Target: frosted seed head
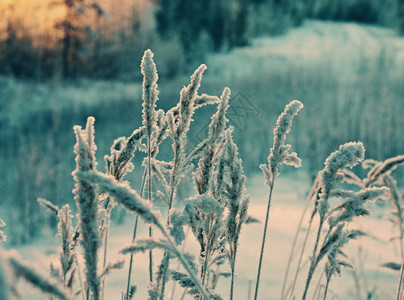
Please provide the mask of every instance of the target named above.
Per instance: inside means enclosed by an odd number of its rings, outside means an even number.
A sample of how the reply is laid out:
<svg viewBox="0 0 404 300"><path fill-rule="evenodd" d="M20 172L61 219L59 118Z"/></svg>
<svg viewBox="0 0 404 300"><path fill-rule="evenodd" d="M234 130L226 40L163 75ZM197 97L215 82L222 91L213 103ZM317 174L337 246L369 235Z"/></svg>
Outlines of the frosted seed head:
<svg viewBox="0 0 404 300"><path fill-rule="evenodd" d="M370 187L372 188L367 188L358 192L358 198L359 196L361 202L363 203L366 202L370 202L375 201L382 198L386 196L386 195L389 190L387 187Z"/></svg>
<svg viewBox="0 0 404 300"><path fill-rule="evenodd" d="M154 53L149 49L144 52L141 63L141 68L142 76L143 74L146 78L147 80L147 84L157 81L158 77L156 69L156 66L153 59L154 55Z"/></svg>
<svg viewBox="0 0 404 300"><path fill-rule="evenodd" d="M42 275L40 271L35 269L27 264L26 262L22 261L19 257L10 255L7 259L10 265L17 277L23 278L30 283L39 289L43 292L47 294L55 296L63 300L69 299L63 288L56 282L52 279L48 279L47 276Z"/></svg>
<svg viewBox="0 0 404 300"><path fill-rule="evenodd" d="M169 214L170 222L170 234L174 239L178 246L179 245L185 240L184 226L186 223L186 218L181 212L176 209L170 209Z"/></svg>
<svg viewBox="0 0 404 300"><path fill-rule="evenodd" d="M273 178L273 176L270 169L269 170L266 164L260 164L259 168L263 171L263 173L265 180L268 186L271 182Z"/></svg>
<svg viewBox="0 0 404 300"><path fill-rule="evenodd" d="M230 90L229 88L225 88L221 96L217 111L212 117L211 124L210 122L209 129L209 136L208 138L211 142L212 143L216 142L219 137L223 132L225 129L226 124L228 120L225 115L227 110L229 106Z"/></svg>
<svg viewBox="0 0 404 300"><path fill-rule="evenodd" d="M116 200L115 201L120 203L124 206L129 210L137 214L144 220L148 223L154 224L160 228L163 227L159 220L159 216L157 212L153 211L148 202L139 195L136 191L131 189L127 184L123 183L117 182L114 177L107 175L94 171L89 171L87 172L77 172L76 176L81 180L86 182L90 184L98 185L98 189L100 193L107 193Z"/></svg>
<svg viewBox="0 0 404 300"><path fill-rule="evenodd" d="M341 169L349 167L351 168L355 166L359 163L364 160L365 149L361 142L350 142L340 146L338 150L334 152L326 159L325 164L325 168L328 172L337 173Z"/></svg>
<svg viewBox="0 0 404 300"><path fill-rule="evenodd" d="M204 73L207 68L208 67L204 64L201 64L195 71L191 77L191 82L189 86L190 93L194 98L198 89L199 89L203 73Z"/></svg>
<svg viewBox="0 0 404 300"><path fill-rule="evenodd" d="M86 170L95 169L97 164L95 158L95 154L97 147L94 141L94 123L95 119L92 117L87 118L87 124L84 130L79 126L75 126L73 127L76 137L76 143L74 147L74 152L76 155L76 170Z"/></svg>
<svg viewBox="0 0 404 300"><path fill-rule="evenodd" d="M169 251L170 252L175 252L174 250L166 240L162 239L152 238L142 239L138 238L135 242L126 246L119 251L120 253L124 254L142 252L156 248Z"/></svg>
<svg viewBox="0 0 404 300"><path fill-rule="evenodd" d="M180 93L179 112L177 132L177 138L181 140L184 139L184 134L189 130L189 126L192 120L192 118L195 108L194 103L201 81L203 72L206 70L207 66L202 64L198 69L197 68L191 77L191 83L187 87L183 87Z"/></svg>
<svg viewBox="0 0 404 300"><path fill-rule="evenodd" d="M297 167L301 167L301 160L298 158L296 153L289 153L290 147L289 145L285 145L286 135L290 132L294 116L303 108L303 104L299 100L294 100L285 107L284 112L278 117L276 125L274 129L274 134L273 145L271 149L270 148L270 153L267 159L269 163L265 171L261 166L260 168L264 170L264 175L268 184L279 174L278 170L278 166L282 164L286 164L291 165Z"/></svg>
<svg viewBox="0 0 404 300"><path fill-rule="evenodd" d="M328 158L325 161L325 166L321 173L321 186L322 190L320 196L320 202L323 201L328 202L328 199L333 188L340 182L345 178L341 172L341 171L348 167L352 167L356 165L363 160L364 156L365 150L361 142L352 142L341 145L338 150L330 154ZM328 208L328 204L324 203L322 212L325 212L324 208Z"/></svg>
<svg viewBox="0 0 404 300"><path fill-rule="evenodd" d="M143 92L142 96L143 102L142 119L143 117L142 123L145 127L146 135L150 137L155 130L157 129L156 125L157 119L156 106L156 102L158 99L158 95L157 82L158 78L156 66L153 60L154 55L149 48L144 53L141 64L141 70L143 77Z"/></svg>

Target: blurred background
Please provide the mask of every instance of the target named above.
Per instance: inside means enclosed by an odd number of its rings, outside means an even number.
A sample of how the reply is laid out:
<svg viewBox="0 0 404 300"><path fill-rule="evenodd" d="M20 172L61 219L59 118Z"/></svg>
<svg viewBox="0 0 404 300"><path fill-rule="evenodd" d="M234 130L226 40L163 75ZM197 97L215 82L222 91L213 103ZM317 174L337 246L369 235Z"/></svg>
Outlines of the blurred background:
<svg viewBox="0 0 404 300"><path fill-rule="evenodd" d="M76 124L84 125L88 115L95 115L99 170L103 170L103 159L115 138L128 135L141 124L141 83L140 62L144 51L150 48L154 53L159 74L160 108L168 109L177 103L181 87L187 84L194 69L202 62L208 65L200 91L219 96L226 85L233 89L229 117L247 174L259 173L258 165L265 162L272 140L272 132L277 117L291 100L298 99L306 106L296 120L288 141L303 160L303 169L312 176L322 168L324 159L342 143L361 140L367 149L366 157L381 161L404 152L404 0L228 0L224 1L206 0L0 0L0 193L0 215L6 221L9 243L25 243L39 236L42 231L56 225L56 220L39 207L36 197L43 197L59 205L66 203L73 204L71 171L75 168L73 148L75 142L72 126ZM215 107L207 107L199 110L192 129L196 138L203 133ZM140 179L136 170L129 179L137 188ZM135 158L136 169L141 169L142 153ZM160 157L171 158L168 151Z"/></svg>

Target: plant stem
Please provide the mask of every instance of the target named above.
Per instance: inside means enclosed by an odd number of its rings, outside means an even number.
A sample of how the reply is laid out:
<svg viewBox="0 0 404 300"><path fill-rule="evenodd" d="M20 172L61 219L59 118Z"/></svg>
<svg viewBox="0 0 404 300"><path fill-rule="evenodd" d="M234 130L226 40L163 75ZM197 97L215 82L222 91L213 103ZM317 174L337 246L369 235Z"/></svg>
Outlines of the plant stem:
<svg viewBox="0 0 404 300"><path fill-rule="evenodd" d="M149 250L149 281L152 282L153 282L153 255L152 250ZM153 227L149 226L149 238L152 238L152 228Z"/></svg>
<svg viewBox="0 0 404 300"><path fill-rule="evenodd" d="M234 286L235 269L235 264L236 263L232 262L231 267L231 278L230 295L230 300L233 300Z"/></svg>
<svg viewBox="0 0 404 300"><path fill-rule="evenodd" d="M314 291L313 298L311 299L315 300L317 295L317 299L321 298L320 297L320 287L324 272L322 274L321 272L320 278L319 278L316 286ZM357 298L360 299L362 298Z"/></svg>
<svg viewBox="0 0 404 300"><path fill-rule="evenodd" d="M307 242L309 234L311 229L312 223L314 216L314 214L313 213L310 219L308 227L303 244L300 254L298 262L296 271L292 285L290 293L291 293L291 297L293 297L293 295L295 287L297 280L298 275L300 271L300 267L301 265L302 259Z"/></svg>
<svg viewBox="0 0 404 300"><path fill-rule="evenodd" d="M77 251L76 253L75 262L77 269L78 276L81 290L82 299L85 300L84 291L84 287L81 274L81 270L77 259Z"/></svg>
<svg viewBox="0 0 404 300"><path fill-rule="evenodd" d="M312 257L310 266L308 274L306 281L304 292L302 298L302 300L305 300L307 295L308 290L314 271L317 265L317 250L321 233L322 226L324 221L323 218L320 218L320 223L318 229L316 240L313 251L313 255Z"/></svg>
<svg viewBox="0 0 404 300"><path fill-rule="evenodd" d="M230 300L234 299L233 298L234 292L234 285L235 271L235 267L238 244L238 238L233 245L233 253L231 256L231 279L230 296Z"/></svg>
<svg viewBox="0 0 404 300"><path fill-rule="evenodd" d="M323 300L326 300L326 296L328 291L329 284L331 279L331 276L327 276L327 279L324 292L323 296Z"/></svg>
<svg viewBox="0 0 404 300"><path fill-rule="evenodd" d="M104 243L104 252L103 263L103 267L104 269L106 265L107 253L108 239L109 231L109 225L110 209L107 208L106 225ZM105 280L103 277L101 285L102 287L102 294L101 299L104 299L105 291Z"/></svg>
<svg viewBox="0 0 404 300"><path fill-rule="evenodd" d="M164 252L162 263L161 265L163 266L163 275L161 279L161 289L159 297L159 300L163 300L164 298L165 289L166 281L168 280L166 280L168 269L169 260L168 253L169 252L165 251ZM159 281L159 279L156 280Z"/></svg>
<svg viewBox="0 0 404 300"><path fill-rule="evenodd" d="M403 240L403 231L401 221L400 224L400 242L401 260L402 258L401 264L399 281L396 299L399 300L403 297L401 297L402 292L402 288L404 277L404 259Z"/></svg>
<svg viewBox="0 0 404 300"><path fill-rule="evenodd" d="M180 299L181 300L183 300L185 298L188 288L185 288L183 293Z"/></svg>
<svg viewBox="0 0 404 300"><path fill-rule="evenodd" d="M109 212L107 212L106 221L106 229L104 241L104 251L103 264L104 269L106 265L107 249L108 240L109 218Z"/></svg>
<svg viewBox="0 0 404 300"><path fill-rule="evenodd" d="M170 248L174 251L174 253L177 257L195 285L202 294L204 298L209 299L209 293L197 278L195 274L184 256L177 248L170 235L164 227L160 225L159 228L163 234L169 244Z"/></svg>
<svg viewBox="0 0 404 300"><path fill-rule="evenodd" d="M184 252L185 250L186 243L188 239L190 228L188 225L186 228L185 239L182 245L181 251ZM174 281L173 284L171 294L171 300L174 300L174 297L176 285L176 281ZM179 261L177 264L177 268L176 269L178 270L180 266L180 265Z"/></svg>
<svg viewBox="0 0 404 300"><path fill-rule="evenodd" d="M170 188L171 186L168 205L167 224L168 226L169 224L169 212L172 207L173 203L176 186L176 178L180 163L180 157L179 153L181 148L179 143L177 142L179 141L174 140L174 149L175 147L173 162L173 168L170 177ZM167 254L165 250L164 254L163 263L165 267L163 271L162 284L160 295L160 299L163 299L165 291L166 282L167 274L169 266L169 259Z"/></svg>
<svg viewBox="0 0 404 300"><path fill-rule="evenodd" d="M164 266L163 273L161 290L160 295L160 300L163 300L164 298L165 289L167 278L167 274L169 267L169 257L167 251L164 251L163 266ZM167 219L167 225L169 225L169 213L172 207L174 194L175 192L175 188L176 187L172 186L170 192L169 202L168 206Z"/></svg>
<svg viewBox="0 0 404 300"><path fill-rule="evenodd" d="M252 280L249 280L248 283L247 299L247 300L251 300L251 290Z"/></svg>
<svg viewBox="0 0 404 300"><path fill-rule="evenodd" d="M404 273L404 262L402 262L401 265L400 273L399 277L398 290L397 288L396 300L401 300L402 288Z"/></svg>
<svg viewBox="0 0 404 300"><path fill-rule="evenodd" d="M148 169L147 167L148 173L148 200L151 204L152 202L152 180L151 159L151 137L149 132L148 137ZM153 254L151 248L149 251L149 281L153 283ZM152 228L150 224L149 227L149 237L152 238Z"/></svg>
<svg viewBox="0 0 404 300"><path fill-rule="evenodd" d="M133 258L134 254L132 253L131 252L130 258L128 275L127 284L127 290L125 299L128 300L129 300L130 283L131 279L132 268L133 262ZM134 226L133 234L132 238L132 242L133 244L136 238L137 232L138 218L138 214L135 219ZM143 197L144 188L145 182L146 170L145 170L142 177L142 180L140 192L141 197Z"/></svg>
<svg viewBox="0 0 404 300"><path fill-rule="evenodd" d="M132 270L133 264L133 254L130 255L129 269L128 273L127 288L126 299L129 300L130 282ZM136 216L134 226L133 236L132 239L132 243L135 241L137 232L138 218L138 216Z"/></svg>
<svg viewBox="0 0 404 300"><path fill-rule="evenodd" d="M284 277L281 293L281 299L285 299L285 295L284 295L288 276L293 256L297 241L302 225L304 218L305 215L310 202L313 198L317 189L318 176L317 176L308 195L306 199L304 208L300 218L296 232L294 238L287 265ZM299 269L301 260L302 254L304 250L307 239L308 232L310 231L311 221L310 222L310 223L303 247L301 255L299 261L297 269L297 273L295 275L295 281ZM293 283L291 292L293 296L294 285L296 284L294 284Z"/></svg>
<svg viewBox="0 0 404 300"><path fill-rule="evenodd" d="M404 277L404 257L403 238L403 227L401 213L401 209L400 205L396 205L398 206L398 214L400 214L398 218L400 230L400 246L401 258L401 262L400 277L398 289L397 294L397 300L402 299L402 288Z"/></svg>
<svg viewBox="0 0 404 300"><path fill-rule="evenodd" d="M254 300L257 300L258 294L259 284L261 272L262 263L266 238L267 229L269 217L270 207L271 203L272 195L275 179L275 177L273 177L272 181L271 181L269 194L267 207L266 214L264 229L262 242L260 256L258 268L256 283L255 291Z"/></svg>
<svg viewBox="0 0 404 300"><path fill-rule="evenodd" d="M208 264L208 258L207 251L206 251L205 255L203 268L201 274L202 272L202 285L205 285L206 276L207 272Z"/></svg>

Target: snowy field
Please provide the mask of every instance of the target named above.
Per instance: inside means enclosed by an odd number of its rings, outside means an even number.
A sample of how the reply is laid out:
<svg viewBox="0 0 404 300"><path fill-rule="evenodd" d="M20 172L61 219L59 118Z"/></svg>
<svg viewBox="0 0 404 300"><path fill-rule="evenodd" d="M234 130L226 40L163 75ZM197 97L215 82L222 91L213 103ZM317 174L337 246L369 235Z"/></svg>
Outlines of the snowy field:
<svg viewBox="0 0 404 300"><path fill-rule="evenodd" d="M333 299L356 299L359 291L361 298L366 299L367 293L372 293L372 299L394 299L397 276L392 271L379 267L383 262L398 261L399 255L397 245L389 240L397 234L395 229L387 219L390 215L390 207L387 203L384 208L375 203L373 216L354 221L349 229L361 229L370 235L350 243L345 249L349 257L348 261L357 268L356 274L348 270L342 272L341 278L337 277L332 281L329 294L338 297ZM294 173L279 177L275 188L270 216L269 231L269 241L267 238L260 289L260 299L279 299L286 265L296 228L304 206L304 201L310 185L309 179L303 172L295 171ZM237 275L235 289L235 299L242 300L253 298L255 279L263 228L263 222L246 225L242 231L236 269ZM130 242L134 219L133 215L128 215L123 225L112 225L108 253L110 260L119 259L125 259L125 268L112 273L108 278L105 293L105 299L117 299L124 289L127 274L128 256L123 256L118 253L122 247ZM19 247L16 249L24 259L31 261L45 272L51 261L57 264L58 238L53 238L50 234L32 245ZM250 215L262 221L265 217L266 204L268 190L261 175L255 175L248 180L247 191L251 195L250 210ZM147 294L148 264L148 258L146 254L137 254L134 259L134 269L133 278L138 287L135 299L145 299ZM21 282L19 286L23 295L22 299L40 300L45 297ZM218 291L224 298L228 298L229 280L221 278L218 285ZM196 242L190 234L185 247L186 251L198 253ZM296 290L300 296L301 285L307 274L306 267L300 274ZM174 299L180 299L183 290L177 286L174 291ZM141 235L146 235L147 229L143 224L140 228ZM155 262L160 261L161 253L155 252ZM306 255L312 250L312 244L309 240ZM168 295L173 291L171 282L168 286ZM313 286L318 283L319 276L316 276L313 282ZM298 250L302 242L302 234L297 246ZM321 273L323 267L319 266L317 275ZM303 265L307 267L307 261L303 261ZM290 274L295 274L293 266Z"/></svg>
<svg viewBox="0 0 404 300"><path fill-rule="evenodd" d="M363 25L355 23L342 23L307 20L303 26L289 31L284 35L276 37L265 37L254 39L251 46L235 49L229 53L212 55L207 62L209 69L209 74L215 74L223 76L227 81L239 76L255 78L259 73L263 76L270 73L274 70L285 70L289 66L297 64L304 66L312 65L316 66L325 64L340 75L339 79L349 82L355 79L361 67L366 68L361 62L365 63L369 59L380 58L380 64L388 63L390 77L401 74L404 63L404 39L398 37L393 30L369 25ZM393 61L383 61L383 59L393 59ZM303 74L295 74L302 76Z"/></svg>

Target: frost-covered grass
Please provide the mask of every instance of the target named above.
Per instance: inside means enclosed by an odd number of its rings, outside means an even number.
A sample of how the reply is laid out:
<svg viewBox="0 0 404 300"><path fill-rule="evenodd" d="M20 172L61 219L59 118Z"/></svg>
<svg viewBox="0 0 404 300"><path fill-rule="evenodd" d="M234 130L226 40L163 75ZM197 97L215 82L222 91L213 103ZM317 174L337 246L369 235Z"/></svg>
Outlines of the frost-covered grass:
<svg viewBox="0 0 404 300"><path fill-rule="evenodd" d="M179 236L184 222L192 222L181 214L186 209L206 223L203 227L194 222L192 229L184 229L185 249L195 255L202 286L212 276L203 271L205 264L220 258L220 251L211 251L208 258L203 250L208 245L229 250L233 258L224 263L215 291L225 299L230 297L231 278L234 273L234 299L247 299L247 292L253 297L266 209L269 207L263 195L268 194L262 177L247 177L247 190L241 186L240 167L229 163L238 151L232 145L231 129L219 134L214 134L226 121L210 124L211 138L190 154L191 147L184 148L180 141L189 124L178 125L178 86L189 84L183 78L161 83L157 114L141 119L141 84L82 81L65 85L58 83L35 84L2 77L2 98L6 100L1 111L3 180L0 184L7 205L2 204L0 215L8 224L3 229L16 242L24 242L44 231L48 240L41 239L34 245L17 249L26 260L35 260L46 278L50 260L57 266L60 246L44 224L55 223L56 218L40 208L34 200L41 195L62 207L67 201L72 207L71 190L73 183L70 173L74 165L72 125L84 123L88 114L96 117L95 138L98 148L96 155L99 171L103 170L102 157L107 153L110 164L105 173L119 181L130 168L131 154L118 156L127 139L118 139L110 154L110 146L116 136L127 135L135 128L157 120L157 128L165 139L168 131L174 144L161 143L159 151L153 150L156 143L145 138L142 146L135 143L144 130L132 132L132 145L146 152L145 173L142 168L143 155L136 155L132 161L137 168L124 178L146 199L155 199L154 208L160 211L162 225L175 221ZM196 102L197 106L206 101L213 104L220 100L217 96L203 96L203 92L228 97L221 89L228 84L234 97L240 90L261 112L253 117L242 114L242 128L236 127L232 132L246 171L253 174L268 155L276 118L287 102L294 98L301 99L305 106L297 118L288 139L312 176L323 168L325 158L348 140L361 140L367 150L366 156L382 161L391 156L402 154L403 144L402 134L404 106L402 85L403 41L388 30L353 24L338 24L310 21L303 27L283 37L258 39L249 47L218 55L209 59L209 69ZM265 245L258 298L279 299L281 293L290 291L295 277L294 295L301 298L308 273L315 273L309 281L309 294L323 289L329 281L328 296L336 293L342 297L364 298L368 291L374 298L385 299L383 295L396 295L397 273L380 266L385 263L396 270L402 258L402 231L400 177L398 183L389 174L392 161L388 160L372 171L363 183L350 173L344 173L354 186L341 185L334 193L356 206L366 193L359 189L383 185L389 186L392 206L385 201L355 207L356 212L366 215L369 207L373 216L355 219L344 228L365 231L369 236L344 246L348 255L347 263L355 267L354 271L343 271L341 279L331 277L338 266L329 264L325 272L322 265L328 258L321 251L321 240L342 233L341 246L349 235L337 223L330 227L328 215L319 223L316 208L309 207L316 218L304 217L287 282L282 282L294 233L310 186L310 178L297 179L292 171L282 170L275 186L269 220L269 239ZM121 206L107 207L98 214L101 242L98 251L99 262L94 274L120 267L117 258L125 261L125 269L111 272L106 279L94 281L93 292L102 289L106 299L114 299L127 291L129 257L119 253L123 246L132 240L134 219L127 216L123 226L109 222L109 212L121 217L127 214ZM232 200L244 201L247 194L251 194L248 215L259 219L262 224L243 224L240 237L228 236L226 241L193 236L208 226L234 228L243 223L237 218L242 210L235 209L232 213L236 222L228 222L229 204L223 210L204 195L209 190L217 199L220 194L240 195ZM145 298L149 278L168 278L165 270L156 276L156 265L168 259L164 251L154 250L144 255L136 253L133 257L133 272L130 282L139 286L135 297ZM214 112L218 116L226 110L230 125L235 125L233 106L240 110L240 103L230 101L230 108L223 104L221 110L212 105L200 106L194 115L183 94L182 116L192 116L195 120L189 130L189 141ZM72 269L85 280L85 262L80 252L77 258L80 269L66 263L59 273L64 281L69 281ZM230 176L229 183L223 187L217 173L218 164L222 164ZM26 299L42 299L43 295L32 296L32 289L20 282L18 286ZM176 210L168 219L166 205L174 195L177 199ZM318 230L320 243L316 248L315 234L309 234L304 248L303 239L308 227ZM139 220L136 236L149 235L149 229ZM173 286L171 281L165 283L165 294L170 295ZM197 209L204 204L205 209L217 208L214 215ZM356 175L366 177L367 169L355 168ZM158 244L143 240L142 247L146 249ZM147 169L157 173L155 182L149 182L150 173ZM183 201L192 196L194 205L184 206ZM156 238L165 238L154 228L151 235ZM301 251L301 272L295 272ZM373 168L377 162L369 160L364 167ZM149 168L157 155L161 161ZM183 290L177 285L175 300ZM310 267L309 256L318 260ZM115 192L105 184L106 194ZM75 255L65 251L65 260ZM392 219L396 227L390 226L386 218ZM338 203L332 198L331 207L338 207ZM111 265L103 257L105 249ZM177 262L169 262L171 268L177 267ZM76 290L81 285L76 275ZM186 174L180 185L176 181ZM21 208L13 220L13 212ZM395 215L386 210L393 207ZM96 177L81 177L90 181ZM195 182L190 178L194 170ZM162 190L157 194L155 186ZM193 140L190 146L197 146Z"/></svg>
<svg viewBox="0 0 404 300"><path fill-rule="evenodd" d="M369 218L372 202L393 202L393 223L398 227L401 258L397 261L390 261L381 266L400 272L397 288L397 298L403 293L403 228L401 204L402 195L392 172L404 163L404 154L383 161L365 160L365 148L361 142L345 142L325 159L324 166L313 182L295 237L283 281L279 281L279 267L269 268L265 265L265 247L272 239L270 234L273 212L270 211L277 179L281 174L280 166L284 164L299 168L302 161L285 140L292 129L292 121L304 106L300 101L294 100L288 104L278 118L273 131L273 145L268 151L268 163L260 166L269 189L265 218L257 218L249 212L250 198L245 187L246 179L237 146L233 141L234 127L228 124L227 113L229 109L230 89L225 87L220 97L198 92L206 65L201 65L191 77L190 83L182 88L178 103L167 110L157 109L156 103L159 99L158 77L151 50L146 50L142 60L143 88L142 124L129 136L116 139L110 149L110 153L104 156L105 170L101 171L97 162L94 117L88 117L85 128L75 125L76 144L74 148L76 167L72 174L75 182L74 198L78 212L75 219L71 214L69 203L61 208L43 199L38 201L58 217L58 226L61 243L58 260L49 262L49 276L20 258L11 251L0 251L0 268L13 270L1 275L0 282L6 300L18 295L18 279L23 279L44 293L60 299L104 299L111 297L129 300L146 291L149 299L168 299L176 286L184 297L188 295L196 299L235 299L240 295L234 290L239 288L237 276L239 262L243 261L242 234L245 227L256 226L260 219L264 224L261 244L256 237L247 247L261 249L254 256L258 266L255 279L248 279L248 298L253 295L255 300L260 299L259 288L265 289L264 274L274 274L282 287L279 294L275 285L266 293L272 298L276 290L281 299L315 296L324 300L335 293L332 288L336 275L341 275L344 269L353 270L356 295L364 290L373 297L377 296L377 290L367 291L361 282L366 280L366 272L359 275L363 264L357 267L347 249L356 239L372 236L372 231L357 228L356 219ZM111 255L112 230L111 213L119 207L135 214L135 224L130 245L118 245L115 255ZM196 145L189 144L194 115L204 106L216 106L216 112L211 117L205 138ZM109 277L123 268L125 261L129 262L127 276L113 284L124 286L112 296L106 296ZM126 176L139 166L132 158L143 153L141 189L134 188ZM146 274L135 264L138 252L148 252ZM194 188L179 194L179 184L191 174ZM139 221L148 225L148 235L138 236ZM364 170L358 176L349 169L361 164ZM167 205L157 211L153 204L157 199ZM149 279L140 283L136 279L139 274ZM271 245L277 253L287 249ZM296 188L289 187L289 193L296 194ZM187 246L188 240L193 240L194 247ZM1 236L4 241L7 236L1 231ZM172 147L161 148L164 143ZM289 224L283 230L290 230Z"/></svg>

